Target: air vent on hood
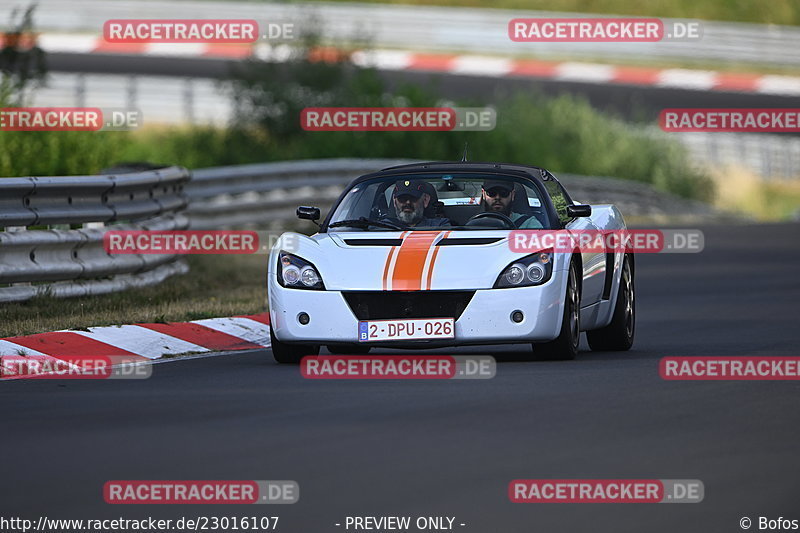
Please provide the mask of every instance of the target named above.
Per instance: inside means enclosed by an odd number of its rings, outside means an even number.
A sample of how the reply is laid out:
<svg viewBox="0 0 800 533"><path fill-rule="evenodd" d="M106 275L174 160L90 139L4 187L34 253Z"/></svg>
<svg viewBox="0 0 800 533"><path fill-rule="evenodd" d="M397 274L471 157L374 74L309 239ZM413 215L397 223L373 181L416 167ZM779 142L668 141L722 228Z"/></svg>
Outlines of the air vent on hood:
<svg viewBox="0 0 800 533"><path fill-rule="evenodd" d="M385 239L344 239L345 244L352 246L399 246L403 243L401 239L384 238Z"/></svg>
<svg viewBox="0 0 800 533"><path fill-rule="evenodd" d="M465 237L463 238L445 238L438 241L437 246L458 245L483 245L492 244L502 240L503 237L497 237L469 238ZM344 243L350 246L399 246L404 242L400 238L356 239L343 239Z"/></svg>
<svg viewBox="0 0 800 533"><path fill-rule="evenodd" d="M437 243L438 246L455 245L481 245L492 244L499 241L504 237L468 238L444 238Z"/></svg>

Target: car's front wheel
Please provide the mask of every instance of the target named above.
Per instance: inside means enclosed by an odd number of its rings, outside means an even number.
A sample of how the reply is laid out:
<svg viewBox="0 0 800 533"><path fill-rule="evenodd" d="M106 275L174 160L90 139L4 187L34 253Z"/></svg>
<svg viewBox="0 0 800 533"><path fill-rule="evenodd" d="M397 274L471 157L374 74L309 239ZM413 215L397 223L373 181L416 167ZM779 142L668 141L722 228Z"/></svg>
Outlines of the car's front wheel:
<svg viewBox="0 0 800 533"><path fill-rule="evenodd" d="M283 343L276 338L271 327L270 328L271 348L275 361L282 364L299 364L303 357L309 355L319 355L320 345L293 344Z"/></svg>
<svg viewBox="0 0 800 533"><path fill-rule="evenodd" d="M535 359L554 360L572 360L577 356L580 337L580 288L578 282L577 265L573 261L570 266L565 297L562 325L558 337L552 341L539 344L533 343L533 355Z"/></svg>
<svg viewBox="0 0 800 533"><path fill-rule="evenodd" d="M632 347L635 333L635 300L633 268L631 266L629 257L627 255L624 259L619 290L612 320L608 326L595 330L587 331L587 340L590 347L593 351L626 351Z"/></svg>

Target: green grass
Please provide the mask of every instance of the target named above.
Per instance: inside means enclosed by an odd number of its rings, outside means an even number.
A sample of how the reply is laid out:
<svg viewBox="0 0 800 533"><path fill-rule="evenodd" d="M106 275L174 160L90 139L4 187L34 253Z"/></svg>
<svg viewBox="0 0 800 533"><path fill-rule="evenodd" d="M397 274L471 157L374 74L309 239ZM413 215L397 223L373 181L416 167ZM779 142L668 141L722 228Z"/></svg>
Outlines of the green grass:
<svg viewBox="0 0 800 533"><path fill-rule="evenodd" d="M796 0L772 0L768 1L746 0L651 0L643 1L621 0L498 0L488 3L483 0L361 0L372 3L400 4L490 8L605 14L674 18L694 18L707 20L730 21L789 25L800 25L800 8Z"/></svg>
<svg viewBox="0 0 800 533"><path fill-rule="evenodd" d="M786 220L800 213L800 181L765 181L753 173L738 167L724 167L715 170L712 175L712 179L718 184L714 205L720 210L747 214L760 222L770 222Z"/></svg>
<svg viewBox="0 0 800 533"><path fill-rule="evenodd" d="M83 175L96 173L103 167L116 160L123 153L128 137L126 133L118 132L16 132L0 130L0 176L40 176Z"/></svg>

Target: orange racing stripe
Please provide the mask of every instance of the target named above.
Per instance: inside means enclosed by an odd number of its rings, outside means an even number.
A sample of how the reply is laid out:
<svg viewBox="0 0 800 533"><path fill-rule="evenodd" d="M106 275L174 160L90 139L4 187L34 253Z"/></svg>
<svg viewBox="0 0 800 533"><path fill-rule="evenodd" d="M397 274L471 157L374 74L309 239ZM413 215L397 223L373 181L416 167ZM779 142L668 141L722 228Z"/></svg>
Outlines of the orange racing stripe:
<svg viewBox="0 0 800 533"><path fill-rule="evenodd" d="M436 260L436 258L440 248L439 246L434 246L434 248L428 268L427 278L425 288L429 290L431 289L431 284L434 267ZM443 240L448 237L453 231L447 231L442 237Z"/></svg>
<svg viewBox="0 0 800 533"><path fill-rule="evenodd" d="M383 290L387 290L389 276L389 272L390 266L394 257L397 253L400 247L396 246L392 246L386 260L383 275ZM399 238L402 240L408 232L404 230L401 234Z"/></svg>
<svg viewBox="0 0 800 533"><path fill-rule="evenodd" d="M421 290L423 272L430 249L442 232L434 231L416 231L409 234L403 241L399 249L393 270L391 274L391 290L409 291L416 290Z"/></svg>

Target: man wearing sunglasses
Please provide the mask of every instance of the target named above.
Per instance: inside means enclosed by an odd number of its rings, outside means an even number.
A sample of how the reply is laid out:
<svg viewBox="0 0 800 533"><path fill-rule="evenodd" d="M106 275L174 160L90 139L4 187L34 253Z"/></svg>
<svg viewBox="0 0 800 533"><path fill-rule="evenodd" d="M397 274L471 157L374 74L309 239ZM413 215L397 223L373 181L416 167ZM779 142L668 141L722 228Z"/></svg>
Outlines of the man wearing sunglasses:
<svg viewBox="0 0 800 533"><path fill-rule="evenodd" d="M515 224L518 229L541 229L543 226L535 216L512 212L512 206L515 196L514 186L510 182L502 180L485 180L482 187L482 198L485 210L497 212L508 216Z"/></svg>

